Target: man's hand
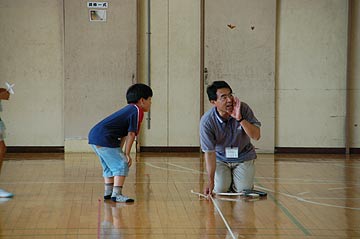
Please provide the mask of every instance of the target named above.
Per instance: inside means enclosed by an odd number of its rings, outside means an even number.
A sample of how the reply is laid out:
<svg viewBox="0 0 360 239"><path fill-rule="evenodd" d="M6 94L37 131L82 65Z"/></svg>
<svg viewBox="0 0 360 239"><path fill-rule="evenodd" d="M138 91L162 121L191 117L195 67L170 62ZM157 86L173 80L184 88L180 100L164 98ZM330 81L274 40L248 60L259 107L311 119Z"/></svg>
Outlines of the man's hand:
<svg viewBox="0 0 360 239"><path fill-rule="evenodd" d="M214 183L212 182L208 182L208 184L205 189L204 192L205 195L211 195L212 197L213 193Z"/></svg>
<svg viewBox="0 0 360 239"><path fill-rule="evenodd" d="M204 194L207 195L213 195L214 183L214 179L216 168L216 153L214 152L205 152L204 156L205 158L206 166L208 177L208 183L205 189L204 190Z"/></svg>
<svg viewBox="0 0 360 239"><path fill-rule="evenodd" d="M234 103L232 104L234 104L233 111L231 115L231 116L237 120L238 120L242 119L242 115L240 110L241 106L241 100L240 102L239 98L235 97L234 99Z"/></svg>

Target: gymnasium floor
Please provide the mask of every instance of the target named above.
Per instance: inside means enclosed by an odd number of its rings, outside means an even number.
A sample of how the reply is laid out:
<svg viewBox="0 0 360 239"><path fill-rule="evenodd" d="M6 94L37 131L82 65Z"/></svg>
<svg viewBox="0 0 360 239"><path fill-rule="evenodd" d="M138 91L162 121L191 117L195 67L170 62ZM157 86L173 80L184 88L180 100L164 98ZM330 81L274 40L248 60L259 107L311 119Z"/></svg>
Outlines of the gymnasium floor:
<svg viewBox="0 0 360 239"><path fill-rule="evenodd" d="M256 163L256 189L268 192L267 199L250 200L239 197L215 197L214 202L201 199L190 191L201 192L206 182L205 164L201 154L160 154L143 153L138 155L125 184L124 193L136 199L134 204L113 203L102 199L103 185L100 166L94 154L90 153L61 155L41 154L8 154L0 176L0 187L17 194L12 200L0 199L0 238L24 238L28 239L75 238L83 239L102 238L235 238L281 238L285 239L302 238L360 238L360 155L353 155L349 157L342 155L285 155L259 154Z"/></svg>

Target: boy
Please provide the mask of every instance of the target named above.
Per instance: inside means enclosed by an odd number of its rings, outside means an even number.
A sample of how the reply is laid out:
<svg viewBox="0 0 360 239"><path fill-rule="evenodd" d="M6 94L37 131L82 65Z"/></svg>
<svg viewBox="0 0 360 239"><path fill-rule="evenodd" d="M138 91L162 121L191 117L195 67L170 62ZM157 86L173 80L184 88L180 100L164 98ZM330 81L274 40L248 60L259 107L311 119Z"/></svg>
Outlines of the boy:
<svg viewBox="0 0 360 239"><path fill-rule="evenodd" d="M144 112L149 112L151 105L151 99L153 95L152 89L148 86L144 84L134 84L128 88L126 95L128 105L107 117L94 126L89 133L89 143L99 158L103 169L103 174L105 185L104 199L110 199L116 202L134 202L134 200L122 194L122 191L125 179L128 174L129 168L132 163L132 159L130 155L131 148L136 135L138 135ZM123 147L125 143L125 151L123 152Z"/></svg>

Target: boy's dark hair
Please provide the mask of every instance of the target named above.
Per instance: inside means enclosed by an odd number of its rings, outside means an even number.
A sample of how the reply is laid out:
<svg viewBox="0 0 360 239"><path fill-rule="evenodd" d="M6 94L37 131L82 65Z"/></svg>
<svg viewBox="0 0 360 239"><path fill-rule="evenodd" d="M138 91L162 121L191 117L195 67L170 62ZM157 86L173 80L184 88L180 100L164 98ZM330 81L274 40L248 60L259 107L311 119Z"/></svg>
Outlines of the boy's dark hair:
<svg viewBox="0 0 360 239"><path fill-rule="evenodd" d="M127 103L129 104L132 103L137 103L141 98L148 99L148 98L153 96L153 93L151 88L144 84L138 83L129 87L126 94Z"/></svg>
<svg viewBox="0 0 360 239"><path fill-rule="evenodd" d="M212 84L207 87L207 93L209 101L213 100L217 100L217 95L216 93L218 89L225 88L230 89L231 94L232 92L232 90L230 86L224 81L214 81Z"/></svg>

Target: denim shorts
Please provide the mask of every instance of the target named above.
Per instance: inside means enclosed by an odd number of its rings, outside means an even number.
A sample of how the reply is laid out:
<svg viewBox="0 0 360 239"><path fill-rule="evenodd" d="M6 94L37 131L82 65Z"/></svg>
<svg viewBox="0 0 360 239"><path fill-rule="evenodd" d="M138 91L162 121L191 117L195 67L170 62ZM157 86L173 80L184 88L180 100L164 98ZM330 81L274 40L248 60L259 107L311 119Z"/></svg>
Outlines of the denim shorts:
<svg viewBox="0 0 360 239"><path fill-rule="evenodd" d="M125 176L128 176L129 169L127 159L122 151L120 147L115 148L103 147L98 147L94 145L90 145L96 154L98 156L103 169L103 177Z"/></svg>

